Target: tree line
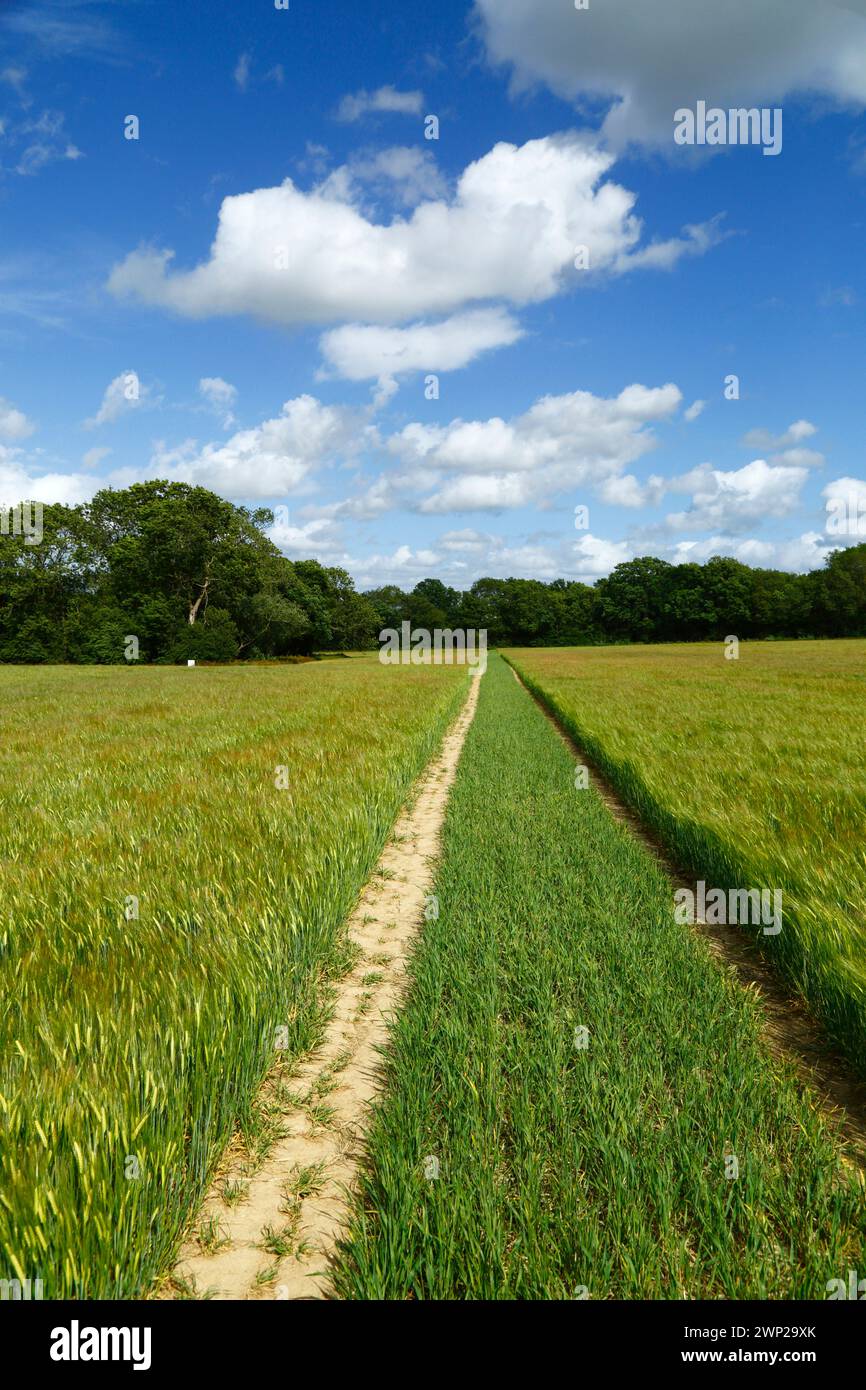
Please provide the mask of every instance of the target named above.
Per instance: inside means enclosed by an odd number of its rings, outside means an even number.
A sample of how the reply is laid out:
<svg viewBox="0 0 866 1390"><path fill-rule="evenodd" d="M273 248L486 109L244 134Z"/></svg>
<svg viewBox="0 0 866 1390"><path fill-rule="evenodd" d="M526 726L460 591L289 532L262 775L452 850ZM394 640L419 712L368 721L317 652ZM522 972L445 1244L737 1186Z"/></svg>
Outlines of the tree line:
<svg viewBox="0 0 866 1390"><path fill-rule="evenodd" d="M286 558L265 534L274 517L267 508L252 510L229 503L206 489L173 482L151 481L120 490L106 489L82 506L44 505L39 544L4 527L0 537L0 661L27 663L119 663L127 660L129 637L136 638L139 660L148 662L225 661L303 655L322 650L361 650L375 647L382 628L464 628L487 629L489 645L556 645L717 640L733 633L742 639L866 636L866 543L834 552L821 570L802 575L751 567L726 557L675 565L649 556L623 563L593 586L570 580L480 579L464 592L429 577L407 592L393 585L359 594L346 570Z"/></svg>

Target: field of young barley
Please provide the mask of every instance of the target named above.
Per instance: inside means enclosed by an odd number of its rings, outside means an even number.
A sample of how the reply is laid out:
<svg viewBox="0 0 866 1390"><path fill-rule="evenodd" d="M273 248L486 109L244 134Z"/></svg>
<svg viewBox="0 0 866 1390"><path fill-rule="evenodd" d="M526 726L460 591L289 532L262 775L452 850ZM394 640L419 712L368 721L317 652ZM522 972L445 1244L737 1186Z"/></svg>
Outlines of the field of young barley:
<svg viewBox="0 0 866 1390"><path fill-rule="evenodd" d="M770 1054L760 1032L760 1004L716 964L705 941L673 919L670 884L658 863L609 812L595 790L575 788L575 758L502 660L493 656L446 814L442 859L436 877L439 917L426 923L412 966L408 1000L395 1028L385 1090L369 1136L368 1164L342 1254L336 1289L345 1298L569 1299L576 1298L825 1298L828 1281L862 1265L866 1217L861 1176L793 1073ZM677 696L664 700L656 717L687 717L690 681L684 676ZM645 706L624 694L610 721L626 732ZM582 653L520 653L521 664L574 664ZM597 687L614 692L603 653L594 653ZM700 651L692 655L692 673L712 658ZM602 730L607 707L603 700L592 708Z"/></svg>
<svg viewBox="0 0 866 1390"><path fill-rule="evenodd" d="M165 1265L223 1147L238 1127L255 1149L253 1097L278 1048L291 1058L315 1043L327 1008L329 982L349 965L342 924L415 777L425 765L466 693L466 671L455 667L384 667L373 658L296 666L198 669L0 668L0 1250L0 1278L42 1279L45 1297L136 1297Z"/></svg>
<svg viewBox="0 0 866 1390"><path fill-rule="evenodd" d="M725 659L724 644L508 651L505 655L685 869L715 888L779 888L783 894L783 926L778 936L755 935L865 1076L866 1066L866 641L742 643L737 660Z"/></svg>

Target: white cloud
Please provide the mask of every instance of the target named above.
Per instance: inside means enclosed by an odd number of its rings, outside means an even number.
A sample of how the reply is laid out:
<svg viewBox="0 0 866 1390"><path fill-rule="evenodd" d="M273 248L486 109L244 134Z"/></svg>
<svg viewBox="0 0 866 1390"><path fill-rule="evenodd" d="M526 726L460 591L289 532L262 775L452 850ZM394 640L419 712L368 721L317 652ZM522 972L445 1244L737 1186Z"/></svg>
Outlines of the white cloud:
<svg viewBox="0 0 866 1390"><path fill-rule="evenodd" d="M494 538L470 528L445 532L441 535L438 542L440 549L457 554L479 555L489 550Z"/></svg>
<svg viewBox="0 0 866 1390"><path fill-rule="evenodd" d="M770 456L770 461L774 463L780 463L802 468L823 467L826 461L825 456L819 451L801 448L790 448Z"/></svg>
<svg viewBox="0 0 866 1390"><path fill-rule="evenodd" d="M431 150L417 147L393 146L373 152L365 152L352 157L348 163L331 172L314 190L318 195L356 204L361 211L372 192L395 199L405 207L414 207L423 201L447 197L449 184L440 171Z"/></svg>
<svg viewBox="0 0 866 1390"><path fill-rule="evenodd" d="M819 451L802 447L804 441L813 437L817 432L817 427L807 420L801 419L794 422L780 435L775 435L763 428L753 429L744 436L742 442L744 447L766 451L777 451L770 454L770 462L800 468L823 467L826 461L825 456Z"/></svg>
<svg viewBox="0 0 866 1390"><path fill-rule="evenodd" d="M661 240L655 240L645 247L618 259L616 269L624 271L638 269L672 270L683 257L704 255L728 235L721 230L721 223L725 214L718 214L706 223L685 225L682 236Z"/></svg>
<svg viewBox="0 0 866 1390"><path fill-rule="evenodd" d="M111 381L106 389L99 409L95 415L84 422L86 428L91 428L116 421L123 415L139 408L142 402L150 398L150 388L140 382L138 375L134 371L128 370L119 374Z"/></svg>
<svg viewBox="0 0 866 1390"><path fill-rule="evenodd" d="M252 67L252 58L250 52L241 52L232 74L235 85L243 93L248 91L253 80ZM284 85L285 73L282 63L277 63L267 70L256 80L260 82L271 82L280 87Z"/></svg>
<svg viewBox="0 0 866 1390"><path fill-rule="evenodd" d="M522 507L530 502L531 488L527 480L519 478L513 474L501 474L469 475L447 481L434 495L421 502L420 510L425 513L437 514L472 511L497 511Z"/></svg>
<svg viewBox="0 0 866 1390"><path fill-rule="evenodd" d="M715 555L729 556L753 567L781 569L793 573L799 573L820 568L833 547L825 543L820 533L810 532L797 538L775 541L767 541L751 538L734 540L727 536L713 536L703 540L683 541L672 547L666 556L674 563L703 562Z"/></svg>
<svg viewBox="0 0 866 1390"><path fill-rule="evenodd" d="M61 160L75 161L84 158L83 152L69 140L64 131L65 117L62 112L46 108L37 118L11 123L4 121L0 132L13 148L17 148L17 161L12 167L15 173L24 176L34 176L48 164Z"/></svg>
<svg viewBox="0 0 866 1390"><path fill-rule="evenodd" d="M250 77L251 61L249 53L243 52L239 57L233 73L234 82L240 91L244 92L248 89Z"/></svg>
<svg viewBox="0 0 866 1390"><path fill-rule="evenodd" d="M237 388L220 377L199 379L199 392L212 410L221 417L223 429L228 429L236 422L233 410L238 395Z"/></svg>
<svg viewBox="0 0 866 1390"><path fill-rule="evenodd" d="M562 0L476 0L476 12L490 59L510 65L517 89L541 80L566 99L594 98L610 103L603 130L614 146L639 141L673 150L673 111L705 99L709 106L772 106L793 95L818 96L861 109L866 103L866 25L849 5L797 0L669 0L661 8L641 0L605 0L580 11Z"/></svg>
<svg viewBox="0 0 866 1390"><path fill-rule="evenodd" d="M587 534L574 543L572 547L578 576L587 582L609 574L617 565L633 558L633 552L627 542L613 542Z"/></svg>
<svg viewBox="0 0 866 1390"><path fill-rule="evenodd" d="M20 67L10 65L4 68L0 73L0 82L10 86L19 93L23 90L27 75L26 70Z"/></svg>
<svg viewBox="0 0 866 1390"><path fill-rule="evenodd" d="M85 452L82 458L82 464L85 468L92 469L97 467L101 461L112 453L112 449L108 447L95 447Z"/></svg>
<svg viewBox="0 0 866 1390"><path fill-rule="evenodd" d="M340 501L322 506L306 506L305 514L325 518L351 518L357 520L371 520L380 517L402 505L399 480L390 475L382 475L358 496L344 498Z"/></svg>
<svg viewBox="0 0 866 1390"><path fill-rule="evenodd" d="M35 431L36 426L27 418L25 414L12 405L12 403L0 397L0 440L19 440L27 437Z"/></svg>
<svg viewBox="0 0 866 1390"><path fill-rule="evenodd" d="M15 172L23 176L32 176L39 172L44 166L58 157L57 151L48 145L40 143L35 143L28 146L22 152L15 167Z"/></svg>
<svg viewBox="0 0 866 1390"><path fill-rule="evenodd" d="M37 459L24 460L20 449L9 449L0 445L0 505L9 506L27 500L62 504L73 506L90 499L99 486L98 480L81 474L40 473Z"/></svg>
<svg viewBox="0 0 866 1390"><path fill-rule="evenodd" d="M113 269L108 286L117 295L130 295L192 317L247 313L280 325L348 321L395 323L429 314L448 314L475 302L500 299L521 305L541 301L579 283L589 272L574 269L576 247L590 248L591 275L623 273L648 261L639 247L643 224L634 214L635 195L605 178L613 158L584 138L571 134L532 140L520 147L502 142L463 171L452 198L424 202L408 216L376 224L349 200L354 196L350 171L306 193L291 182L224 199L209 259L191 271L170 271L174 252L140 248ZM691 228L654 259L667 265L712 241L716 233L705 230L702 242Z"/></svg>
<svg viewBox="0 0 866 1390"><path fill-rule="evenodd" d="M821 495L825 500L827 515L824 531L833 536L836 544L845 544L844 537L850 537L852 543L866 542L866 480L846 476L833 481L824 488Z"/></svg>
<svg viewBox="0 0 866 1390"><path fill-rule="evenodd" d="M60 159L70 160L74 161L84 157L81 151L75 145L69 144L64 147L57 145L53 146L41 143L37 143L28 146L21 154L14 172L24 176L31 176L36 174L46 165Z"/></svg>
<svg viewBox="0 0 866 1390"><path fill-rule="evenodd" d="M866 504L866 480L847 476L832 481L823 490L821 495L829 500L843 500L855 496L861 504Z"/></svg>
<svg viewBox="0 0 866 1390"><path fill-rule="evenodd" d="M447 427L412 423L388 440L388 449L408 467L407 485L433 486L432 494L415 501L419 511L430 513L470 510L500 510L545 502L552 497L585 485L600 489L620 478L623 470L655 447L656 440L650 425L666 420L678 409L683 397L674 384L652 389L635 383L610 400L582 391L539 399L527 412L509 421L496 417L483 421L453 420ZM638 484L633 480L622 484L618 500L629 506ZM653 490L660 480L650 480Z"/></svg>
<svg viewBox="0 0 866 1390"><path fill-rule="evenodd" d="M805 439L810 438L817 433L817 426L804 419L792 423L781 435L775 436L764 428L751 429L743 438L742 442L745 447L763 450L779 450L802 444Z"/></svg>
<svg viewBox="0 0 866 1390"><path fill-rule="evenodd" d="M672 529L711 530L735 533L771 517L775 518L787 516L799 505L801 488L807 476L807 469L787 466L772 466L766 460L758 459L737 470L723 471L704 464L679 477L669 481L667 490L692 493L692 504L687 511L669 515L665 520Z"/></svg>
<svg viewBox="0 0 866 1390"><path fill-rule="evenodd" d="M433 542L432 547L415 549L404 543L391 554L380 554L360 559L350 559L347 564L361 590L393 583L410 589L421 579L434 574L460 589L465 589L481 576L504 578L516 575L549 581L562 575L572 562L562 548L553 548L534 540L512 541L501 536L469 530L445 532Z"/></svg>
<svg viewBox="0 0 866 1390"><path fill-rule="evenodd" d="M684 412L684 419L689 422L696 420L703 412L706 405L706 401L699 399L694 401L692 405Z"/></svg>
<svg viewBox="0 0 866 1390"><path fill-rule="evenodd" d="M352 123L368 113L392 113L414 115L420 115L423 108L423 94L419 91L400 91L388 84L372 92L363 90L343 98L336 113L339 120Z"/></svg>
<svg viewBox="0 0 866 1390"><path fill-rule="evenodd" d="M598 492L601 499L609 504L635 508L656 506L662 498L667 488L667 482L661 477L653 474L644 485L633 475L627 474L617 477L608 478L600 485Z"/></svg>
<svg viewBox="0 0 866 1390"><path fill-rule="evenodd" d="M339 527L329 520L323 518L313 520L297 525L278 520L266 533L275 545L288 556L300 559L313 557L328 565L345 565L347 558Z"/></svg>
<svg viewBox="0 0 866 1390"><path fill-rule="evenodd" d="M350 324L329 331L320 338L320 347L327 364L338 376L351 380L392 378L407 372L443 372L462 368L486 351L512 344L523 336L523 330L513 316L501 308L474 310L436 322L417 322L404 328Z"/></svg>
<svg viewBox="0 0 866 1390"><path fill-rule="evenodd" d="M307 489L317 469L332 462L338 456L353 453L363 441L365 425L360 413L343 406L326 406L312 396L304 395L285 402L280 415L250 429L238 431L222 444L209 443L201 447L192 439L172 449L158 443L147 470L149 477L163 477L206 487L230 499L280 499ZM140 477L140 471L129 470L111 475L115 485L124 486Z"/></svg>

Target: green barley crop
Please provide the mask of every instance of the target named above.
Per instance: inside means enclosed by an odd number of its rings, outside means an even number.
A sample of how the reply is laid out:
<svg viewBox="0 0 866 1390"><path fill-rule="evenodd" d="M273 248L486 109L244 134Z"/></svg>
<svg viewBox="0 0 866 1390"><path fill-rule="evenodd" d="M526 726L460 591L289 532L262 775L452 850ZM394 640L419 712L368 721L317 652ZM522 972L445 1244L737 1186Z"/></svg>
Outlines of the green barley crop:
<svg viewBox="0 0 866 1390"><path fill-rule="evenodd" d="M198 669L0 668L0 1244L0 1276L43 1279L45 1297L136 1297L166 1264L228 1138L247 1122L256 1089L279 1047L289 1059L315 1043L327 1007L328 982L348 964L342 924L387 835L396 813L464 696L466 675L457 668L384 667L372 659L298 666Z"/></svg>
<svg viewBox="0 0 866 1390"><path fill-rule="evenodd" d="M657 862L609 812L594 789L576 789L574 757L502 661L492 657L446 814L442 860L435 880L439 917L427 923L412 963L408 1001L395 1026L386 1091L374 1115L367 1168L337 1274L337 1291L347 1298L543 1299L825 1298L827 1282L863 1265L865 1220L862 1177L792 1071L769 1053L760 1031L760 1004L716 963L705 940L673 919L670 884Z"/></svg>
<svg viewBox="0 0 866 1390"><path fill-rule="evenodd" d="M783 928L778 937L759 935L759 940L862 1073L866 1071L866 641L742 643L737 660L725 660L723 644L510 651L509 658L686 870L716 888L759 887L783 890Z"/></svg>

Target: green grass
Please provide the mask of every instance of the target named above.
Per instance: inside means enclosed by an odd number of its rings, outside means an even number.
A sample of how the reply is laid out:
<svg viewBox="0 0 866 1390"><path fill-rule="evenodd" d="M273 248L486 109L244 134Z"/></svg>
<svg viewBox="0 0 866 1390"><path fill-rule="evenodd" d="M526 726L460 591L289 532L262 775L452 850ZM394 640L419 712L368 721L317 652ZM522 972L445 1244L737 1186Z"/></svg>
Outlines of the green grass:
<svg viewBox="0 0 866 1390"><path fill-rule="evenodd" d="M465 673L451 668L386 667L371 659L258 668L0 668L0 1133L0 1277L43 1278L46 1298L139 1296L168 1261L226 1142L238 1128L255 1130L254 1095L274 1057L291 1059L317 1041L329 1003L329 983L351 959L342 925L416 776L428 761L465 694ZM287 767L288 790L276 789L275 771ZM139 899L137 919L124 912L130 894Z"/></svg>
<svg viewBox="0 0 866 1390"><path fill-rule="evenodd" d="M806 999L831 1036L866 1077L866 642L860 641L742 644L738 660L725 660L723 644L508 652L507 656L684 868L714 888L759 887L783 891L784 921L778 937L754 933L777 967Z"/></svg>
<svg viewBox="0 0 866 1390"><path fill-rule="evenodd" d="M411 966L409 995L388 1051L388 1087L374 1114L368 1164L337 1274L337 1291L346 1298L542 1299L603 1298L825 1298L827 1281L863 1264L863 1182L791 1073L768 1053L762 1041L756 1000L716 965L705 942L673 919L671 887L654 859L612 818L594 791L574 788L574 758L502 661L492 656L447 811L442 859L436 878L440 917L426 924ZM739 1162L739 1177L726 1178L726 1153ZM439 1177L425 1177L429 1158L438 1159ZM588 1030L586 1049L575 1046L580 1027Z"/></svg>

